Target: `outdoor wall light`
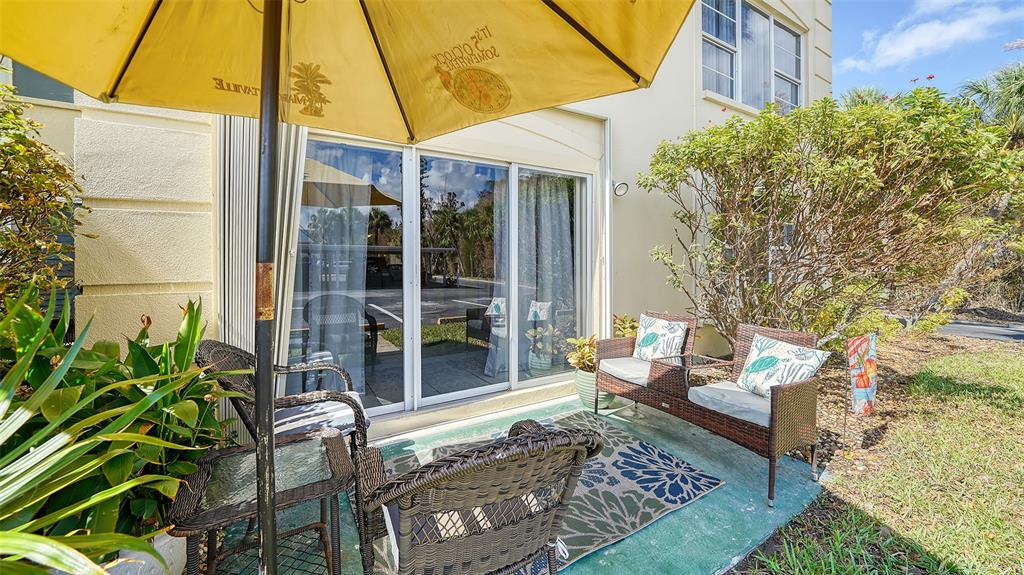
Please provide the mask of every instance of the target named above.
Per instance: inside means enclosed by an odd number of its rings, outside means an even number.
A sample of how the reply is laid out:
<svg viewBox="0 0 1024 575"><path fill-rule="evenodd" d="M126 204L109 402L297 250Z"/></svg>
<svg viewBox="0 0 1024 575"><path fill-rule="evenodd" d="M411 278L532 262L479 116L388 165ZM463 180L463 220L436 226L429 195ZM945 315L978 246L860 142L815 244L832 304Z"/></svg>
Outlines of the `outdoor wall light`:
<svg viewBox="0 0 1024 575"><path fill-rule="evenodd" d="M613 185L613 192L616 197L621 197L626 195L629 191L629 187L628 183L624 182L619 182Z"/></svg>

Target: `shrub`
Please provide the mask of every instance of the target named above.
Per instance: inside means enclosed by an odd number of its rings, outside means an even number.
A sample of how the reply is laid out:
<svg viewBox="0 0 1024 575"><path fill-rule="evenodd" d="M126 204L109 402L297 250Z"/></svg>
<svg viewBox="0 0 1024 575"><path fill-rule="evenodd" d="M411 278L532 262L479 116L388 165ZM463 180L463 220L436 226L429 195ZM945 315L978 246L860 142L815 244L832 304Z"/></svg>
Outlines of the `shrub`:
<svg viewBox="0 0 1024 575"><path fill-rule="evenodd" d="M52 287L65 288L66 279L58 277L59 268L70 259L68 255L69 246L59 241L59 235L73 233L76 224L74 200L81 191L70 168L53 149L37 139L39 125L24 116L28 105L16 99L12 86L0 84L0 308L9 297L14 297L34 278L37 286L45 292Z"/></svg>
<svg viewBox="0 0 1024 575"><path fill-rule="evenodd" d="M984 124L976 107L947 102L935 89L918 89L889 101L842 108L828 98L781 116L771 107L749 122L735 117L724 124L689 133L679 141L661 143L652 159L649 172L638 176L640 188L664 193L675 205L676 239L674 247L656 246L651 256L669 269L668 282L691 298L697 311L730 339L739 323L818 331L822 345L885 309L900 310L916 307L941 288L936 301L948 298L953 288L963 286L979 268L957 266L974 243L997 227L985 208L996 198L1020 193L1022 156L1007 147L1004 131ZM952 287L945 284L955 267L961 280Z"/></svg>
<svg viewBox="0 0 1024 575"><path fill-rule="evenodd" d="M87 446L83 454L98 461L94 469L66 489L58 490L52 497L53 504L84 499L124 485L128 486L83 512L69 514L51 526L59 534L83 529L93 533L122 533L141 536L165 525L165 513L175 496L181 479L198 469L194 461L223 440L225 422L217 421L216 399L235 395L220 389L213 374L207 375L193 365L194 355L203 332L201 304L190 302L184 307L180 329L174 341L150 344L148 317L134 339L128 339L125 359L117 342L101 340L87 348L82 345L82 336L71 349L61 346L68 323L68 306L63 307L63 316L50 328L50 319L33 304L39 300L36 290L29 288L19 303L10 307L11 328L0 332L0 374L13 372L19 361L28 361L18 398L31 403L38 392L49 394L8 445L22 450L41 429L56 426L54 431L76 430L84 435L106 429L107 420L89 421L94 414L138 412L135 418L119 429L129 441ZM71 360L50 392L42 385L53 372L53 366L65 362L69 356ZM43 345L26 359L35 337L43 337ZM68 407L77 406L75 415L67 416ZM158 479L140 482L141 477ZM45 505L37 514L48 512Z"/></svg>

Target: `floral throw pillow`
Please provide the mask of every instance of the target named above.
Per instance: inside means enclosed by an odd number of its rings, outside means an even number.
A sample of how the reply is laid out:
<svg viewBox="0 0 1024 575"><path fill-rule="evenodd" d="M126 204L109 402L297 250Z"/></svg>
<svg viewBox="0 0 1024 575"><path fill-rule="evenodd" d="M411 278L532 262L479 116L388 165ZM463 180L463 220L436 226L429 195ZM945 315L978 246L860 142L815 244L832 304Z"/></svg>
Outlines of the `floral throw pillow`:
<svg viewBox="0 0 1024 575"><path fill-rule="evenodd" d="M831 353L819 350L801 347L759 335L755 335L743 369L737 382L738 387L766 398L771 396L771 387L801 381L813 376L827 359Z"/></svg>
<svg viewBox="0 0 1024 575"><path fill-rule="evenodd" d="M639 320L639 325L633 357L647 361L658 358L679 355L682 351L686 336L687 328L686 322L674 322L641 314Z"/></svg>

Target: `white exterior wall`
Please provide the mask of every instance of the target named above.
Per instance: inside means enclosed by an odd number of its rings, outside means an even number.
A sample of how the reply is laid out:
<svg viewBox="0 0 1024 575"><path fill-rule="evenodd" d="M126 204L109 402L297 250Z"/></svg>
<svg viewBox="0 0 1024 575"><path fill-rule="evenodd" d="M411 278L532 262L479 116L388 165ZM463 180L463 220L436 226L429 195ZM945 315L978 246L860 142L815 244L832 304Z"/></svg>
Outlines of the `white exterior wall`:
<svg viewBox="0 0 1024 575"><path fill-rule="evenodd" d="M181 319L179 307L189 300L202 298L208 333L215 336L217 306L215 301L214 274L217 259L214 242L213 155L212 115L131 106L103 104L77 93L74 104L31 99L30 116L44 125L40 136L72 163L84 192L82 201L91 211L80 215L83 223L76 237L75 280L83 290L76 300L76 329L80 331L92 319L86 345L98 339L122 340L125 335L133 337L140 327L140 316L149 314L154 322L150 331L154 342L173 339Z"/></svg>
<svg viewBox="0 0 1024 575"><path fill-rule="evenodd" d="M659 142L676 139L688 131L723 121L735 114L750 117L757 113L755 108L702 89L701 2L697 0L650 88L574 104L566 108L609 118L611 175L612 181L628 183L629 191L624 197L611 197L610 273L611 277L611 312L635 315L645 310L686 311L691 305L684 295L667 285L665 267L651 261L649 253L653 246L675 244L672 212L675 206L662 195L641 191L636 185L636 175L648 169L651 156ZM753 4L803 36L803 103L831 95L831 0L751 0ZM720 346L707 340L708 352Z"/></svg>

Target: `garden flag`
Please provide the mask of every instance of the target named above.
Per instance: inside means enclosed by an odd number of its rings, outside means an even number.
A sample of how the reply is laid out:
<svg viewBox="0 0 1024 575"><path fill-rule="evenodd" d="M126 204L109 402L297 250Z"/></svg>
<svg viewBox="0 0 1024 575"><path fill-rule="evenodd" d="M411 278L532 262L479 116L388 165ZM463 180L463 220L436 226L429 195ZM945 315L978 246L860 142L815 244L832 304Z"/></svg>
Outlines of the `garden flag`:
<svg viewBox="0 0 1024 575"><path fill-rule="evenodd" d="M868 334L868 335L847 339L847 347L852 390L852 402L851 411L857 415L867 415L873 411L877 386L876 334Z"/></svg>

